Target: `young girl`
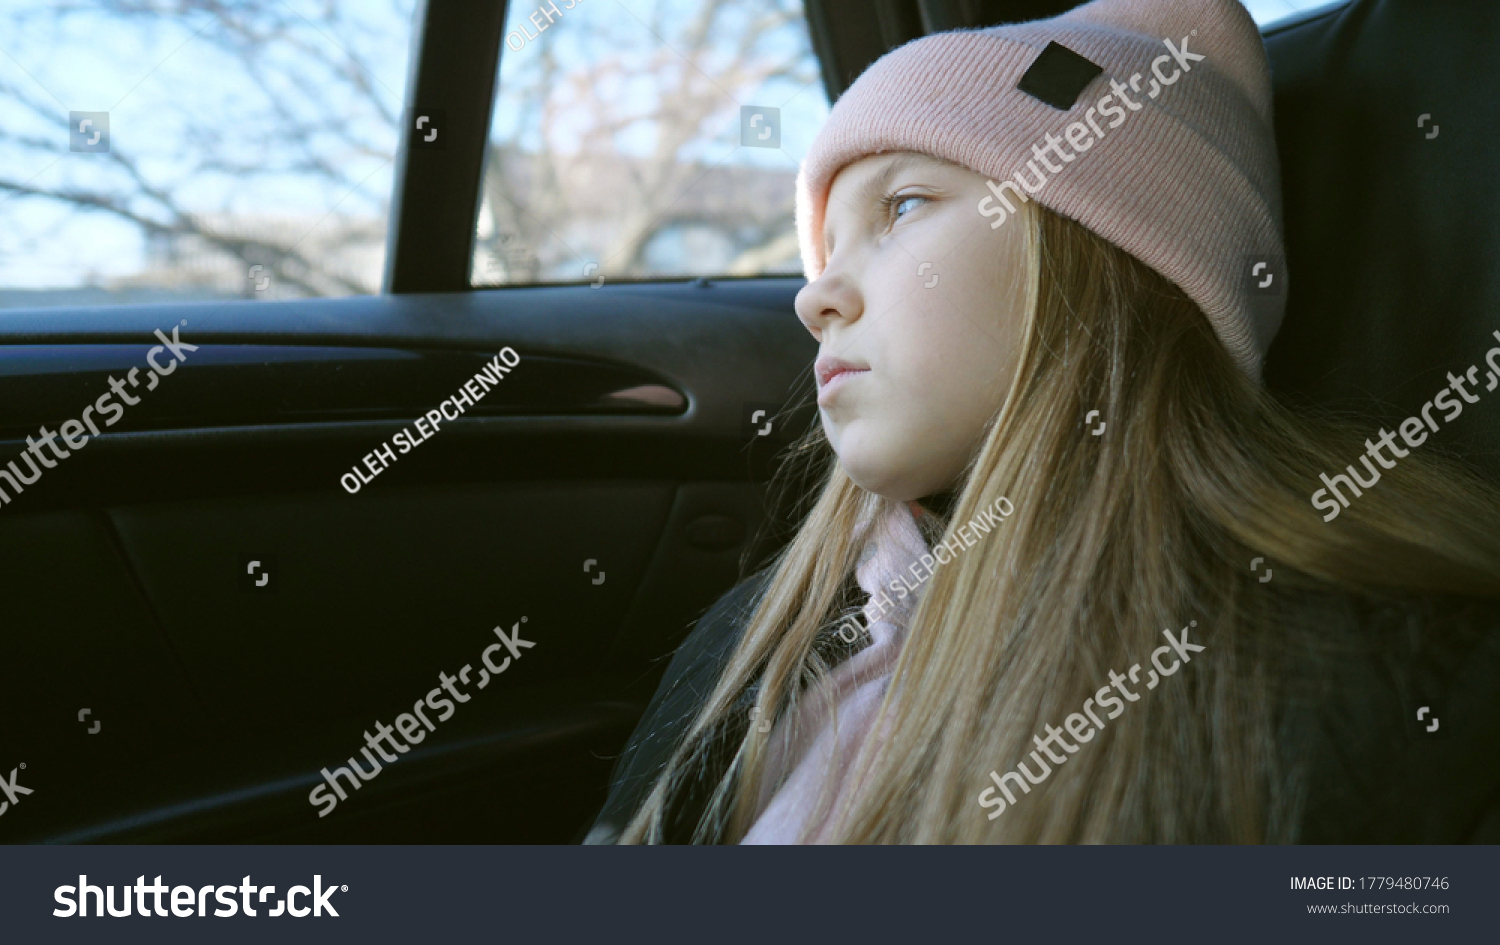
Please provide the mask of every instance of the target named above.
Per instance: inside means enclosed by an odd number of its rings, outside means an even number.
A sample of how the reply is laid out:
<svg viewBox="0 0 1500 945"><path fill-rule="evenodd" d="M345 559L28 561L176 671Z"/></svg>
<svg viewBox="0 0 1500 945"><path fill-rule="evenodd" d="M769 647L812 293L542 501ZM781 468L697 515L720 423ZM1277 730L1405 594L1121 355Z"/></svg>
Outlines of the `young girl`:
<svg viewBox="0 0 1500 945"><path fill-rule="evenodd" d="M1386 431L1291 413L1260 385L1260 364L1280 322L1285 285L1268 63L1254 23L1236 0L1098 0L1053 20L928 36L883 56L838 102L798 177L798 227L809 284L797 295L796 313L821 345L816 367L822 428L796 450L799 461L827 461L826 482L793 541L765 571L725 595L680 649L623 757L589 842L1494 842L1499 831L1500 494L1457 466ZM1500 380L1500 349L1476 341L1477 398Z"/></svg>

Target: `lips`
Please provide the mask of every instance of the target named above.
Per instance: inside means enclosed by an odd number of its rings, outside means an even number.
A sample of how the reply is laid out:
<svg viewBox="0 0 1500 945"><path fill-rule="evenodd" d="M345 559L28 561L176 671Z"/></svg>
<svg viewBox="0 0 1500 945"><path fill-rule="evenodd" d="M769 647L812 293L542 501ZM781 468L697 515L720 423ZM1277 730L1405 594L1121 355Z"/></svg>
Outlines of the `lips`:
<svg viewBox="0 0 1500 945"><path fill-rule="evenodd" d="M827 407L840 390L852 379L870 371L868 366L840 359L820 357L815 363L815 371L819 386L817 401L820 406Z"/></svg>
<svg viewBox="0 0 1500 945"><path fill-rule="evenodd" d="M819 357L815 363L815 371L819 387L825 387L835 378L843 374L870 371L869 366L834 358L825 357Z"/></svg>

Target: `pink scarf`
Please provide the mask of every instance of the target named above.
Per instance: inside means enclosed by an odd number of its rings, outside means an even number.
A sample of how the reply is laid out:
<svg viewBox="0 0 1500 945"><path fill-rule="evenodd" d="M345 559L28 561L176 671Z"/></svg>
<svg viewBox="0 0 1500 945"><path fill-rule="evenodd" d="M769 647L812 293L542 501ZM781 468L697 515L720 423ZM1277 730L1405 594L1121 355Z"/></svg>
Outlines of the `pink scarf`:
<svg viewBox="0 0 1500 945"><path fill-rule="evenodd" d="M866 625L873 642L834 668L821 687L803 694L794 712L778 720L769 738L769 752L759 795L760 815L741 842L748 844L788 844L802 841L826 842L833 814L858 786L852 782L852 765L862 744L874 728L875 716L886 693L906 635L906 628L925 582L900 600L890 584L905 579L907 588L916 583L909 567L928 552L909 503L891 503L873 530L866 527L866 551L855 570L856 581L872 600L865 605ZM832 788L832 808L818 808L825 782ZM877 595L894 605L883 613L874 601ZM881 738L889 729L889 719L881 727ZM777 784L784 772L790 772L778 789ZM917 505L918 514L928 514Z"/></svg>

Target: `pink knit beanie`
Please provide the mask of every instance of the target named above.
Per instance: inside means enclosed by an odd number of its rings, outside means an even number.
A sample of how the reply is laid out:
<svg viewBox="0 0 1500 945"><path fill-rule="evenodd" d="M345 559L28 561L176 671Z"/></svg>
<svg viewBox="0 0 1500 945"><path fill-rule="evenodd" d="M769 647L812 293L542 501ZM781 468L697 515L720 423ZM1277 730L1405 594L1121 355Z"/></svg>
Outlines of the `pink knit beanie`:
<svg viewBox="0 0 1500 945"><path fill-rule="evenodd" d="M1283 318L1286 287L1278 159L1274 138L1269 63L1257 27L1239 0L1096 0L1055 18L990 28L939 33L910 42L877 60L838 100L798 173L796 212L799 242L806 277L815 281L824 269L823 224L831 181L842 167L866 155L899 150L925 153L966 166L988 177L991 194L975 208L997 228L1027 198L1076 221L1119 246L1180 287L1205 313L1222 342L1245 372L1258 382L1262 360Z"/></svg>

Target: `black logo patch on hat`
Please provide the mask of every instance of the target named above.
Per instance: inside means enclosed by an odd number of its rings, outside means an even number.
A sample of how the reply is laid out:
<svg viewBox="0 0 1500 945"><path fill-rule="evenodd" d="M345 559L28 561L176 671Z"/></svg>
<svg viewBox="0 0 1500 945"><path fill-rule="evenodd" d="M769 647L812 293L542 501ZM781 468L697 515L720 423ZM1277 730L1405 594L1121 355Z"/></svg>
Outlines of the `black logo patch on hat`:
<svg viewBox="0 0 1500 945"><path fill-rule="evenodd" d="M1053 40L1043 50L1019 81L1017 88L1058 109L1067 110L1075 103L1080 92L1103 71L1102 67Z"/></svg>

